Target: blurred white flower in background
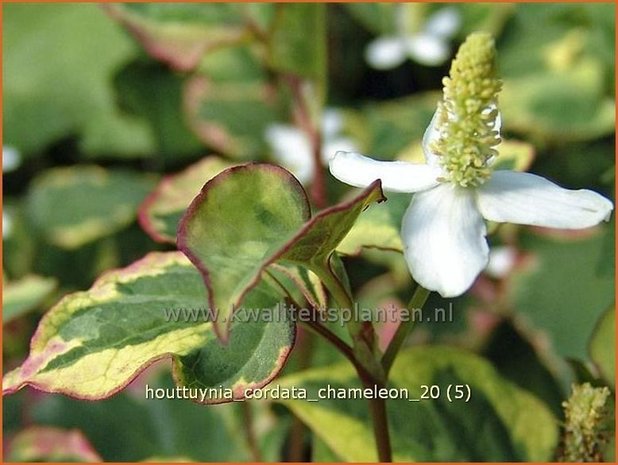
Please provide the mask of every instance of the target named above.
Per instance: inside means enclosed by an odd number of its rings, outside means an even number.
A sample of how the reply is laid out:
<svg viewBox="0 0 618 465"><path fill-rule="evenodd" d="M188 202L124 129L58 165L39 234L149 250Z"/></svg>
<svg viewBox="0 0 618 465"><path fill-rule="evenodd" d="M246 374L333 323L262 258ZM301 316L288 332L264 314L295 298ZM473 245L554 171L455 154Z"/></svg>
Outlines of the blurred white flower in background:
<svg viewBox="0 0 618 465"><path fill-rule="evenodd" d="M488 263L485 269L485 273L491 277L497 279L501 279L509 275L515 266L517 257L517 252L515 248L511 246L496 246L490 248Z"/></svg>
<svg viewBox="0 0 618 465"><path fill-rule="evenodd" d="M2 213L2 235L3 239L8 239L12 235L13 229L13 215L5 210Z"/></svg>
<svg viewBox="0 0 618 465"><path fill-rule="evenodd" d="M2 155L2 171L5 173L13 171L17 169L21 164L21 155L19 151L15 147L4 145Z"/></svg>
<svg viewBox="0 0 618 465"><path fill-rule="evenodd" d="M367 63L376 69L385 70L394 68L400 65L408 58L427 66L436 66L442 64L449 58L451 51L450 41L459 29L461 21L459 11L453 7L444 7L430 15L418 31L413 31L406 25L404 8L413 8L407 5L400 5L397 10L397 34L382 36L371 42L367 47L365 55Z"/></svg>
<svg viewBox="0 0 618 465"><path fill-rule="evenodd" d="M302 130L292 125L275 124L268 127L265 134L265 139L271 148L274 160L294 174L301 183L311 183L315 174L315 169L310 140ZM321 123L322 137L321 160L326 166L330 158L338 151L356 151L358 146L352 139L341 135L343 127L343 118L341 112L336 109L325 109Z"/></svg>

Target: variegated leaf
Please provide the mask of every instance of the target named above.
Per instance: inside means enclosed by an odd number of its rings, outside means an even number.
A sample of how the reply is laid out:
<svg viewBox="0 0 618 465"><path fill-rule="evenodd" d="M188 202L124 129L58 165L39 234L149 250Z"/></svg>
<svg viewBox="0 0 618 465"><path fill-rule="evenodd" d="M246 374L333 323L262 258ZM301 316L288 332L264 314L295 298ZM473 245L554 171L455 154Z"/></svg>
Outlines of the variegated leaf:
<svg viewBox="0 0 618 465"><path fill-rule="evenodd" d="M259 387L270 381L281 368L293 344L295 329L292 321L283 317L271 323L250 317L232 326L230 340L226 346L221 346L215 336L208 312L204 308L207 298L199 273L180 252L152 253L124 269L109 272L101 277L90 290L67 295L43 317L31 342L30 354L21 366L4 376L4 393L12 393L28 385L47 392L57 392L84 399L98 399L108 397L124 387L149 365L160 359L169 358L173 359L175 378L194 387L213 388L202 400L211 404L243 398L245 389ZM264 283L252 291L246 299L247 311L274 307L280 297Z"/></svg>
<svg viewBox="0 0 618 465"><path fill-rule="evenodd" d="M275 165L259 164L248 164L227 169L207 183L182 218L178 234L178 246L201 271L209 293L209 305L217 314L216 326L217 334L225 340L233 311L242 304L246 294L259 283L264 269L277 261L309 268L319 276L330 272L330 258L337 246L350 230L364 208L383 199L380 182L376 181L355 198L322 211L310 220L307 196L299 182L287 171Z"/></svg>

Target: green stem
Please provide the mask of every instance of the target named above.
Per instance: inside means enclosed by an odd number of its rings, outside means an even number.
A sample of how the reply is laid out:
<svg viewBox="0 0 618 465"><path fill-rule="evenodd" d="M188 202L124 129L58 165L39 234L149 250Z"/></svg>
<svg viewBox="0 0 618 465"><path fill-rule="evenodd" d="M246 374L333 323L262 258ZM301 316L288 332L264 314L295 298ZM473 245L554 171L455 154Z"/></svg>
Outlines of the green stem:
<svg viewBox="0 0 618 465"><path fill-rule="evenodd" d="M373 329L370 322L358 322L353 317L350 321L346 322L347 329L352 339L354 352L359 362L366 364L366 368L372 371L373 348L371 342ZM312 269L321 280L335 300L339 308L354 310L354 303L350 294L341 281L334 273L328 263L323 266L317 266Z"/></svg>
<svg viewBox="0 0 618 465"><path fill-rule="evenodd" d="M374 349L375 333L371 322L361 323L353 320L346 323L354 345L352 351L353 363L364 386L370 388L375 385L379 389L386 386L386 377ZM369 405L379 460L383 462L392 462L392 455L385 399L374 398L369 400ZM320 278L340 308L354 309L354 303L349 293L340 280L328 266L318 267L313 270Z"/></svg>
<svg viewBox="0 0 618 465"><path fill-rule="evenodd" d="M405 340L414 326L413 318L411 318L406 321L401 321L396 331L381 360L382 366L387 376L393 364L395 359ZM429 295L431 292L418 284L407 307L413 316L414 312L414 309L423 307L426 302Z"/></svg>
<svg viewBox="0 0 618 465"><path fill-rule="evenodd" d="M254 461L259 462L262 460L260 451L255 434L254 428L253 415L250 404L246 401L241 403L242 412L243 412L245 432L247 441L251 455Z"/></svg>

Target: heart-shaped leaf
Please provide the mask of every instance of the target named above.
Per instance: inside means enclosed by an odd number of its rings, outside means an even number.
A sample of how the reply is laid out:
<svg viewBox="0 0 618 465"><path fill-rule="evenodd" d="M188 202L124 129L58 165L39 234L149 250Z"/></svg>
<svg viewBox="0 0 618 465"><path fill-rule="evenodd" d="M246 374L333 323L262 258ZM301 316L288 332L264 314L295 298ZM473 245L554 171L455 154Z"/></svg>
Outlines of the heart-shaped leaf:
<svg viewBox="0 0 618 465"><path fill-rule="evenodd" d="M459 349L444 347L417 347L400 353L392 370L388 388L399 391L399 397L386 400L394 461L545 461L551 459L558 439L558 423L545 406L533 396L504 379L483 359ZM318 400L312 403L304 399L285 400L282 394L279 401L290 408L341 460L355 462L372 462L376 460L375 444L366 400L362 395L362 388L350 364L340 364L298 373L281 379L277 387L305 392L308 399ZM456 395L458 388L464 393L464 398L457 400ZM469 402L465 401L468 388L470 395Z"/></svg>
<svg viewBox="0 0 618 465"><path fill-rule="evenodd" d="M164 177L154 190L140 206L138 218L141 226L155 241L175 243L178 224L180 219L192 200L200 191L204 183L231 165L218 157L212 156L203 159L179 173Z"/></svg>
<svg viewBox="0 0 618 465"><path fill-rule="evenodd" d="M275 165L261 164L248 164L227 169L207 183L182 218L178 232L178 246L202 272L209 295L209 305L217 315L215 330L225 340L233 312L241 305L247 292L260 282L261 273L271 264L280 261L308 267L319 276L331 272L329 260L334 250L350 230L363 209L374 202L384 200L379 181L375 182L354 199L324 210L309 221L309 206L306 194L300 184L289 172Z"/></svg>
<svg viewBox="0 0 618 465"><path fill-rule="evenodd" d="M236 44L249 34L239 5L221 3L205 5L199 4L126 4L114 3L105 6L110 15L126 27L152 56L169 64L177 70L190 70L196 67L204 54L221 47Z"/></svg>
<svg viewBox="0 0 618 465"><path fill-rule="evenodd" d="M77 138L80 150L90 155L97 155L129 157L151 155L155 150L154 141L145 122L119 111L111 80L117 70L136 55L138 49L131 41L107 16L96 4L80 3L68 3L61 5L24 4L7 5L3 12L3 112L6 116L3 122L3 144L15 146L24 156L43 155L48 146L66 138Z"/></svg>
<svg viewBox="0 0 618 465"><path fill-rule="evenodd" d="M280 119L283 96L261 76L251 79L235 80L217 80L201 75L197 75L187 81L184 92L184 105L189 125L200 140L217 151L235 158L247 160L262 156L266 147L264 137L267 127Z"/></svg>
<svg viewBox="0 0 618 465"><path fill-rule="evenodd" d="M217 317L216 323L218 334L225 339L233 311L238 308L247 292L259 282L262 270L272 263L274 258L310 217L310 209L307 197L301 185L290 173L275 165L257 164L248 164L227 169L206 183L201 192L193 201L181 219L177 241L179 249L183 251L202 273L208 292L209 306Z"/></svg>
<svg viewBox="0 0 618 465"><path fill-rule="evenodd" d="M40 229L47 239L53 244L69 249L73 249L122 229L135 220L138 207L153 186L153 179L140 174L127 171L116 171L106 170L97 166L76 166L49 170L35 180L28 195L28 212L35 226Z"/></svg>
<svg viewBox="0 0 618 465"><path fill-rule="evenodd" d="M174 371L178 380L213 388L195 400L203 402L216 403L242 398L246 389L262 386L271 380L282 367L294 341L294 323L284 317L267 323L256 318L247 318L231 328L230 343L225 347L219 347L207 310L203 308L207 296L199 273L180 252L164 253L152 253L126 268L106 273L89 290L68 295L46 314L33 337L29 356L22 365L4 377L4 393L15 392L27 384L47 392L57 392L84 399L100 399L110 396L125 386L149 365L163 358L171 357L174 362ZM280 297L264 284L250 293L246 299L251 308L272 308Z"/></svg>

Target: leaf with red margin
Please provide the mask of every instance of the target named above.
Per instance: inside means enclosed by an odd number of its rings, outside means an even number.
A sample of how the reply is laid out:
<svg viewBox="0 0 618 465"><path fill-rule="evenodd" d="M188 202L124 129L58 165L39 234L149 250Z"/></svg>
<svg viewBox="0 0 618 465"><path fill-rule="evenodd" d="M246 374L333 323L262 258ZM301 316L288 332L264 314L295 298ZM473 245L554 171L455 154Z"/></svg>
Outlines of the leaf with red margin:
<svg viewBox="0 0 618 465"><path fill-rule="evenodd" d="M12 462L101 462L102 460L90 443L79 430L64 430L59 428L34 426L21 431L12 439L8 445L7 461Z"/></svg>
<svg viewBox="0 0 618 465"><path fill-rule="evenodd" d="M216 79L197 74L186 82L184 91L183 104L188 123L194 133L201 141L219 152L234 158L246 161L262 157L267 147L264 136L268 127L286 116L287 97L262 76L240 80L232 79L228 80ZM226 60L218 54L214 58ZM232 55L231 51L225 55Z"/></svg>
<svg viewBox="0 0 618 465"><path fill-rule="evenodd" d="M103 6L111 16L120 22L143 46L147 52L155 58L167 63L176 70L187 71L194 69L205 54L220 48L237 44L251 35L243 16L241 5L219 3L206 5L200 4L129 4L111 3Z"/></svg>
<svg viewBox="0 0 618 465"><path fill-rule="evenodd" d="M219 403L242 398L245 389L264 386L280 371L293 345L296 325L289 319L281 318L271 322L248 318L232 326L230 341L226 347L220 347L207 311L203 307L207 297L200 274L180 251L150 254L126 268L105 273L89 290L67 295L43 317L31 342L30 354L22 365L4 376L3 390L6 395L29 385L46 392L62 393L74 397L93 400L109 397L124 387L149 365L164 358L172 358L177 382L188 380L194 385L213 388L203 400L207 403ZM248 308L273 308L281 297L263 282L248 294L245 303Z"/></svg>
<svg viewBox="0 0 618 465"><path fill-rule="evenodd" d="M182 218L178 232L178 248L183 251L202 273L209 295L209 306L216 312L215 332L226 341L232 314L243 304L246 294L258 284L265 269L276 262L305 266L318 274L330 273L330 258L338 244L347 234L362 211L371 203L384 200L379 180L375 182L354 199L324 210L310 220L307 196L299 182L289 172L275 165L261 164L247 164L228 169L208 182Z"/></svg>
<svg viewBox="0 0 618 465"><path fill-rule="evenodd" d="M231 165L222 159L215 156L209 156L190 166L178 173L164 177L154 190L146 199L139 208L138 217L139 223L152 239L158 242L164 242L175 243L178 223L184 212L194 198L200 191L204 183Z"/></svg>

